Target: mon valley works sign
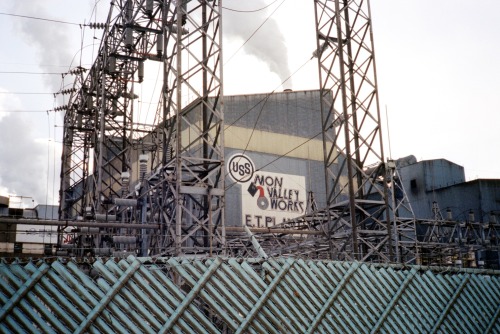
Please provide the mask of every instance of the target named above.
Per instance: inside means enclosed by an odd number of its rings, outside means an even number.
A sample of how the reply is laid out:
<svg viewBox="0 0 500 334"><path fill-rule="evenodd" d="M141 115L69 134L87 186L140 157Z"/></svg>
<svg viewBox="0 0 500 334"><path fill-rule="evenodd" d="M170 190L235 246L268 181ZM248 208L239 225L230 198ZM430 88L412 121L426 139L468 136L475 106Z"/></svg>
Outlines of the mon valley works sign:
<svg viewBox="0 0 500 334"><path fill-rule="evenodd" d="M292 218L305 214L307 197L305 185L305 177L303 176L261 171L257 171L253 162L248 156L240 153L232 155L227 161L227 171L230 178L239 185L241 194L242 208L242 220L247 226L256 227L270 227Z"/></svg>

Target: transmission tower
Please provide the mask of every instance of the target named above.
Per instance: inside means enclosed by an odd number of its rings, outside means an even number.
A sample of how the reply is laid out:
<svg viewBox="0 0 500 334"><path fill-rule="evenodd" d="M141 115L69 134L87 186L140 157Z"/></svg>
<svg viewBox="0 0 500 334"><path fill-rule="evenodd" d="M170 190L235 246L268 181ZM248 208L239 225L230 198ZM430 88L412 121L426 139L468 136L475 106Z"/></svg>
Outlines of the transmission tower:
<svg viewBox="0 0 500 334"><path fill-rule="evenodd" d="M381 127L370 9L368 1L337 1L315 0L315 9L317 40L317 50L315 54L318 58L320 86L323 97L321 103L323 126L323 138L325 150L325 167L327 194L328 233L331 257L337 259L387 262L396 260L394 226L400 223L391 219L392 212L388 184L388 176L391 172L385 161L381 136Z"/></svg>
<svg viewBox="0 0 500 334"><path fill-rule="evenodd" d="M275 226L277 233L243 231L252 242L241 241L237 230L228 242L224 222L224 165L221 1L176 1L124 0L112 3L106 24L93 24L105 29L97 59L85 78L81 75L77 81L66 112L61 195L61 218L109 222L114 227L78 230L67 246L79 255L113 248L122 256L134 251L140 255L220 254L229 251L239 255L240 247L258 249L259 253L299 255L324 257L325 250L332 259L411 262L415 259L414 222L400 220L397 213L403 202L394 198L396 187L394 166L385 162L383 152L374 54L369 5L367 1L315 1L317 49L320 83L327 202L327 209L315 209L307 216ZM145 63L160 63L164 84L154 122L142 123L134 112L135 89L143 80ZM137 176L138 184L130 184L131 175ZM156 229L140 229L151 223ZM61 229L61 239L67 230ZM266 241L259 245L259 238Z"/></svg>
<svg viewBox="0 0 500 334"><path fill-rule="evenodd" d="M224 241L224 203L222 109L222 87L220 1L179 1L123 0L112 2L106 24L94 25L105 29L97 58L87 76L71 96L65 119L64 150L62 161L60 219L84 219L122 223L119 229L87 229L83 239L82 231L66 246L81 255L114 245L124 254L139 247L141 255L154 254L176 254L201 251L221 252ZM134 91L144 78L145 65L148 61L161 63L163 82L160 105L154 122L143 123L134 112L134 100L138 98ZM147 222L157 224L159 229L153 233L130 227ZM139 176L140 184L131 187L131 173Z"/></svg>

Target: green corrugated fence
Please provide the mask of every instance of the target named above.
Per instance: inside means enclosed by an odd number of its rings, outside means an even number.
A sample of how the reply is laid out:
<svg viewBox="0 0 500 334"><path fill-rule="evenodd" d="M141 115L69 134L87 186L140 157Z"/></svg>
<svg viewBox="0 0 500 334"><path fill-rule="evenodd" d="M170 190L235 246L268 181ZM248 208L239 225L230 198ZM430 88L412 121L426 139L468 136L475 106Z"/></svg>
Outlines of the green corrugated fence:
<svg viewBox="0 0 500 334"><path fill-rule="evenodd" d="M60 259L23 263L0 263L0 333L280 333L500 333L500 271L472 270L461 270L453 268L387 265L331 261L315 261L287 258L274 258L269 260L225 258L190 259L184 258L130 258L124 259L98 259L92 262L78 263L72 260Z"/></svg>

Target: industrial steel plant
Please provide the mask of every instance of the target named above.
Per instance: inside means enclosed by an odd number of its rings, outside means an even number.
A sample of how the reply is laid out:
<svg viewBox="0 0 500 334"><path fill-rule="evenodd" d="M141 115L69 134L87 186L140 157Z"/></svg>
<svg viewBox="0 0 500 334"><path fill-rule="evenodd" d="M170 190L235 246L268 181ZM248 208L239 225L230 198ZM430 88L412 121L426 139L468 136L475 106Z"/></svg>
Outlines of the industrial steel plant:
<svg viewBox="0 0 500 334"><path fill-rule="evenodd" d="M465 181L463 167L443 159L420 161L411 156L390 160L384 152L369 1L315 0L316 50L311 50L318 67L319 89L225 96L223 79L222 0L113 0L106 22L91 24L103 30L98 55L90 68L78 67L67 104L59 107L65 113L59 209L40 205L32 210L12 210L8 198L0 197L0 227L3 261L0 268L0 332L172 332L179 333L442 332L500 332L500 256L500 205L496 198L500 180ZM141 118L133 106L150 64L160 69L162 84L154 117Z"/></svg>

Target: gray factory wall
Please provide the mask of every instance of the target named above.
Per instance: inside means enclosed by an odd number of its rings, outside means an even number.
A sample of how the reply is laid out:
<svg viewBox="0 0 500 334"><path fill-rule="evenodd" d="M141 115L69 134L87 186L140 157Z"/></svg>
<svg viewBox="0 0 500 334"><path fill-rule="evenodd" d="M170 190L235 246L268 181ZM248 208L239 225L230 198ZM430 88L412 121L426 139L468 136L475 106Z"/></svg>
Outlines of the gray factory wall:
<svg viewBox="0 0 500 334"><path fill-rule="evenodd" d="M226 226L240 226L246 223L246 225L264 227L274 225L282 222L283 218L290 218L306 214L308 197L311 191L319 208L325 207L325 193L323 163L322 161L303 159L291 157L283 157L279 158L275 155L256 152L246 152L236 149L226 148L225 152L226 158L226 170L228 171L226 179ZM242 173L243 177L239 180L230 174L237 172L237 166L246 162L247 157L253 165L254 172L250 174ZM261 186L268 205L259 206L257 202L260 195L258 186ZM231 173L230 168L235 168ZM240 159L242 154L244 158Z"/></svg>
<svg viewBox="0 0 500 334"><path fill-rule="evenodd" d="M489 215L492 211L496 213L500 212L500 180L477 180L466 182L463 167L443 159L423 161L401 168L400 172L404 187L415 215L418 219L430 219L434 217L432 210L433 202L437 202L443 218L446 218L446 210L451 209L454 220L467 220L469 211L474 212L475 220L485 222L489 220Z"/></svg>
<svg viewBox="0 0 500 334"><path fill-rule="evenodd" d="M500 211L500 180L475 180L442 189L436 192L436 199L443 213L449 208L452 213L453 219L463 221L468 220L469 214L472 210L476 222L489 222L489 215L493 212L496 216Z"/></svg>
<svg viewBox="0 0 500 334"><path fill-rule="evenodd" d="M443 159L432 160L423 161L400 168L400 172L401 178L416 218L427 219L433 218L432 208L432 204L439 189L445 188L455 184L463 183L465 179L463 167Z"/></svg>
<svg viewBox="0 0 500 334"><path fill-rule="evenodd" d="M321 132L322 125L320 107L321 96L318 90L310 91L291 91L268 94L224 96L225 132L225 159L227 175L226 180L226 225L231 226L240 226L245 223L254 226L267 226L280 223L284 219L300 216L306 213L308 196L311 191L319 208L324 208L326 204L325 195L323 151ZM242 169L243 179L239 179L237 167L243 168L246 161L255 169L253 173L247 173ZM235 168L235 175L231 175L231 168ZM235 158L235 154L244 155Z"/></svg>
<svg viewBox="0 0 500 334"><path fill-rule="evenodd" d="M426 191L430 191L441 188L465 182L465 175L463 167L444 159L436 159L434 160L428 160L420 162L424 165L425 188Z"/></svg>
<svg viewBox="0 0 500 334"><path fill-rule="evenodd" d="M255 127L262 131L277 133L307 138L321 134L322 123L321 118L320 104L321 98L319 90L311 90L309 91L291 91L268 94L240 95L224 97L224 105L225 123L227 128L234 124L238 126L251 129Z"/></svg>

